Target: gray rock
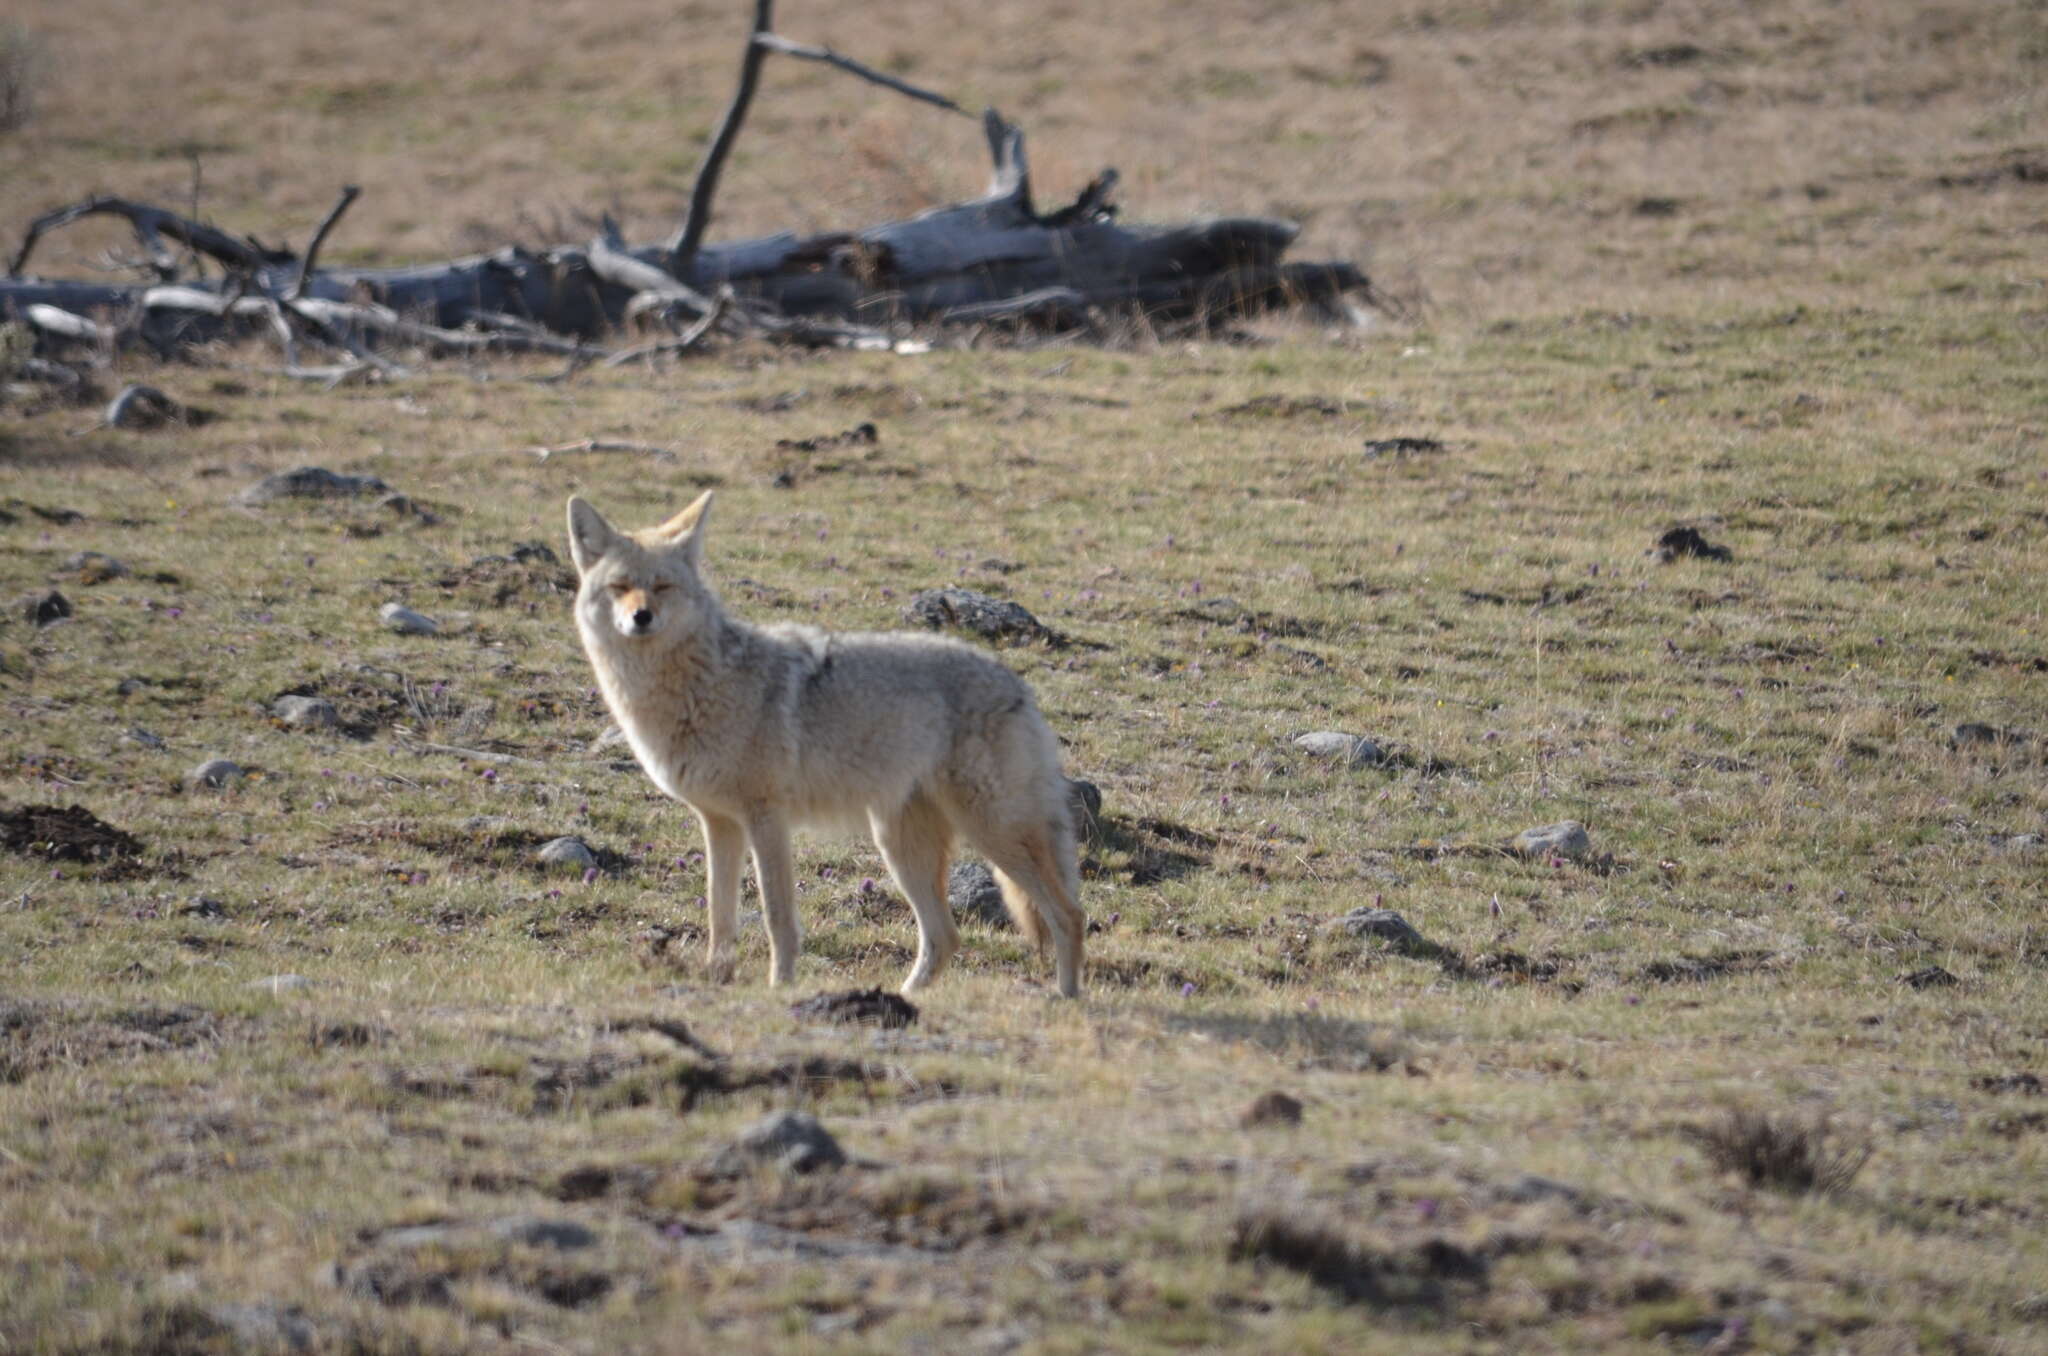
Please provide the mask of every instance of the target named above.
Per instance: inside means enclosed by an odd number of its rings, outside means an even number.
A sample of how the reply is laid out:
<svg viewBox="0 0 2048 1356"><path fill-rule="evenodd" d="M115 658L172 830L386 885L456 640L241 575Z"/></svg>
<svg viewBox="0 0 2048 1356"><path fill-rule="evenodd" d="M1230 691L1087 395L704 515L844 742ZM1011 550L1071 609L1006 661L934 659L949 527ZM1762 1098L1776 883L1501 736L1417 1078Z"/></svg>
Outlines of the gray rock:
<svg viewBox="0 0 2048 1356"><path fill-rule="evenodd" d="M386 603L379 611L379 618L386 627L401 634L431 636L437 634L440 628L437 622L395 601Z"/></svg>
<svg viewBox="0 0 2048 1356"><path fill-rule="evenodd" d="M1103 799L1100 789L1094 784L1085 780L1069 778L1067 782L1068 804L1077 836L1084 839L1096 837L1102 810Z"/></svg>
<svg viewBox="0 0 2048 1356"><path fill-rule="evenodd" d="M773 1113L747 1129L712 1160L712 1171L722 1175L743 1175L758 1165L768 1165L786 1173L799 1174L843 1166L848 1159L835 1138L810 1114L787 1110Z"/></svg>
<svg viewBox="0 0 2048 1356"><path fill-rule="evenodd" d="M1396 953L1415 959L1435 961L1455 969L1462 969L1462 963L1453 951L1424 937L1400 913L1384 908L1362 906L1337 919L1335 925L1354 937L1381 940Z"/></svg>
<svg viewBox="0 0 2048 1356"><path fill-rule="evenodd" d="M245 768L225 758L215 758L202 763L187 774L186 781L190 787L219 789L234 784L246 776Z"/></svg>
<svg viewBox="0 0 2048 1356"><path fill-rule="evenodd" d="M1592 854L1594 841L1586 836L1586 826L1573 819L1567 819L1561 824L1545 824L1541 829L1525 829L1516 835L1511 847L1523 856L1543 860L1556 856L1575 862Z"/></svg>
<svg viewBox="0 0 2048 1356"><path fill-rule="evenodd" d="M2043 843L2043 836L2038 833L2022 833L2010 835L1991 835L1989 842L1995 848L2010 852L2027 852L2040 848Z"/></svg>
<svg viewBox="0 0 2048 1356"><path fill-rule="evenodd" d="M79 552L66 559L62 567L65 572L78 577L81 582L89 585L128 575L132 572L124 562L100 552L87 550Z"/></svg>
<svg viewBox="0 0 2048 1356"><path fill-rule="evenodd" d="M1027 610L1015 602L997 599L975 591L956 588L942 588L919 593L912 598L903 615L907 621L934 629L961 629L991 641L1010 640L1036 640L1050 638L1051 632Z"/></svg>
<svg viewBox="0 0 2048 1356"><path fill-rule="evenodd" d="M289 498L341 498L388 493L390 487L376 477L338 474L319 467L308 466L271 474L235 495L235 502L247 506L266 504Z"/></svg>
<svg viewBox="0 0 2048 1356"><path fill-rule="evenodd" d="M1013 928L1014 924L991 869L981 862L958 862L951 867L948 880L948 903L955 918L1003 929Z"/></svg>
<svg viewBox="0 0 2048 1356"><path fill-rule="evenodd" d="M598 865L597 856L579 836L562 836L551 840L541 846L534 855L541 865L568 871L580 872Z"/></svg>
<svg viewBox="0 0 2048 1356"><path fill-rule="evenodd" d="M59 591L52 589L45 593L30 595L22 600L20 607L24 618L39 629L70 619L73 615L72 605Z"/></svg>
<svg viewBox="0 0 2048 1356"><path fill-rule="evenodd" d="M206 1313L235 1337L243 1349L265 1351L306 1351L312 1349L319 1334L314 1324L297 1308L284 1309L270 1304L223 1303L212 1306Z"/></svg>
<svg viewBox="0 0 2048 1356"><path fill-rule="evenodd" d="M1426 940L1404 917L1394 910L1374 907L1362 907L1353 910L1338 920L1339 926L1352 935L1363 938L1375 938L1389 942L1397 949L1404 950L1413 947L1430 945Z"/></svg>
<svg viewBox="0 0 2048 1356"><path fill-rule="evenodd" d="M291 973L285 973L265 977L248 983L246 988L276 995L310 987L313 982L305 976Z"/></svg>
<svg viewBox="0 0 2048 1356"><path fill-rule="evenodd" d="M485 1232L508 1241L534 1247L545 1247L567 1251L593 1246L599 1240L594 1231L574 1220L530 1215L516 1215L495 1220L484 1226Z"/></svg>
<svg viewBox="0 0 2048 1356"><path fill-rule="evenodd" d="M168 746L163 737L140 727L134 727L126 732L126 738L153 751L161 751Z"/></svg>
<svg viewBox="0 0 2048 1356"><path fill-rule="evenodd" d="M277 699L272 708L272 715L284 725L297 728L320 729L333 729L341 723L338 710L331 702L323 698L300 695L286 695Z"/></svg>
<svg viewBox="0 0 2048 1356"><path fill-rule="evenodd" d="M439 522L438 516L425 509L405 494L394 491L386 494L378 500L377 507L399 517L414 517L424 526L432 526Z"/></svg>
<svg viewBox="0 0 2048 1356"><path fill-rule="evenodd" d="M1343 761L1347 767L1353 768L1377 764L1385 760L1385 750L1370 738L1337 731L1318 731L1299 736L1292 741L1297 748L1314 757Z"/></svg>

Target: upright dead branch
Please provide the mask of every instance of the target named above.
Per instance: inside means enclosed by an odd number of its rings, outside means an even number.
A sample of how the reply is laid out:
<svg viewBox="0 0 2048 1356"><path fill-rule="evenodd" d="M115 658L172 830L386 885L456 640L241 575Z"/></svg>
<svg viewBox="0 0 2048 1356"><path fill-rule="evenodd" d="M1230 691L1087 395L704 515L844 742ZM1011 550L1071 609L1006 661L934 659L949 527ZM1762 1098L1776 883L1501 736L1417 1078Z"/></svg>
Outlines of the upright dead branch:
<svg viewBox="0 0 2048 1356"><path fill-rule="evenodd" d="M723 165L730 152L755 93L761 68L770 49L758 42L759 36L773 32L773 0L756 0L752 32L744 50L738 85L709 146L693 186L685 220L668 247L667 271L678 279L689 277L710 219L711 205Z"/></svg>
<svg viewBox="0 0 2048 1356"><path fill-rule="evenodd" d="M303 296L308 282L313 273L318 255L328 236L341 217L361 193L360 186L346 184L339 199L318 227L300 261L297 276L287 294L288 299L297 300Z"/></svg>

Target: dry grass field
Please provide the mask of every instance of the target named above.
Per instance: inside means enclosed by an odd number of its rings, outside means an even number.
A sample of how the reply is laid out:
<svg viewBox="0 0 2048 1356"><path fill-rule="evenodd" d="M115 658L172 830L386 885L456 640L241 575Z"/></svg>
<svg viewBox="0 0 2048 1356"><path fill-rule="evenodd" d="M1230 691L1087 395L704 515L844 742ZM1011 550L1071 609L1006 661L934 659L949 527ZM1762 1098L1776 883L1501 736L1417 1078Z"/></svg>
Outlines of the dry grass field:
<svg viewBox="0 0 2048 1356"><path fill-rule="evenodd" d="M2035 1352L2048 1336L2048 8L2025 3L1120 4L787 4L779 25L1020 119L1047 202L1116 163L1132 217L1278 213L1305 223L1300 257L1356 257L1410 314L1355 334L1275 322L1252 341L809 354L746 346L657 371L443 363L396 384L310 389L255 345L176 367L118 364L218 416L197 428L94 432L79 408L0 407L0 1351ZM913 592L956 583L1023 602L1063 640L1005 647L1105 806L1085 864L1091 965L1082 1002L1060 1003L1016 935L979 926L906 1030L800 1021L792 1000L899 980L915 934L869 845L821 838L799 848L807 947L795 991L770 991L758 925L730 985L702 973L702 844L613 744L569 621L562 502L577 492L627 524L662 517L709 485L721 491L710 566L730 605L753 618L894 627ZM92 189L187 205L232 228L302 243L343 182L365 185L332 257L392 262L586 237L607 209L642 241L669 229L732 75L745 16L731 3L140 8L25 0L0 25L39 57L31 118L0 136L0 236ZM877 221L976 191L985 173L974 128L822 70L774 63L722 194L714 237ZM853 1161L806 1174L728 1166L736 1136L782 1107L816 1115ZM379 477L406 497L238 504L264 473L306 465ZM82 276L120 236L82 227L45 245L40 270ZM1531 860L1501 850L1521 829L1582 822L1590 852ZM1390 756L1348 769L1294 747L1317 729L1371 736ZM53 850L74 804L133 839L81 859ZM1372 905L1396 911L1428 940L1405 948L1333 924ZM532 850L573 833L598 854L590 873L550 874ZM326 697L341 725L295 729L274 714L284 694ZM674 455L529 453L589 436L654 443ZM1730 557L1650 555L1682 523ZM391 600L437 618L431 638L379 626ZM778 447L867 423L871 448ZM24 601L56 587L74 615L38 626ZM184 779L216 756L247 774L217 790Z"/></svg>

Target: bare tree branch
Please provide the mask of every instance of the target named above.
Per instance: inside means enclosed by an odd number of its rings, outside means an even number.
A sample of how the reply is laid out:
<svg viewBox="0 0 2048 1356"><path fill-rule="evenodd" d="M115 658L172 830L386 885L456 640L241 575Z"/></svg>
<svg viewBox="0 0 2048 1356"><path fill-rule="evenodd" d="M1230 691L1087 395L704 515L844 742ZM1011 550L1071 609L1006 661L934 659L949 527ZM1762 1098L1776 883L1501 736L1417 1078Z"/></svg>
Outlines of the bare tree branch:
<svg viewBox="0 0 2048 1356"><path fill-rule="evenodd" d="M758 41L761 35L773 33L773 0L755 0L753 39L745 48L737 87L715 133L695 180L684 222L668 246L667 271L678 279L688 276L710 221L711 204L723 166L730 152L757 87L760 71L769 49Z"/></svg>
<svg viewBox="0 0 2048 1356"><path fill-rule="evenodd" d="M301 258L297 275L286 295L288 299L295 300L303 296L314 270L317 257L327 237L342 216L362 192L358 185L345 185L340 198L320 224Z"/></svg>
<svg viewBox="0 0 2048 1356"><path fill-rule="evenodd" d="M965 117L975 116L972 112L948 97L908 83L843 55L828 47L800 43L771 32L756 31L751 40L754 44L788 56L830 65L882 86Z"/></svg>

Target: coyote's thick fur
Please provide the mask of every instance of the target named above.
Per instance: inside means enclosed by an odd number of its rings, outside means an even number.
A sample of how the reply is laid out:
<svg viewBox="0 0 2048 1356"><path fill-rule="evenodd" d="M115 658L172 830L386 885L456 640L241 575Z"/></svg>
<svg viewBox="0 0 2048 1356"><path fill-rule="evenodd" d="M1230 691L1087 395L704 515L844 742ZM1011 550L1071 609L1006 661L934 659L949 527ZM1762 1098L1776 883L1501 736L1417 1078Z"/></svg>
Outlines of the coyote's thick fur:
<svg viewBox="0 0 2048 1356"><path fill-rule="evenodd" d="M947 901L949 856L957 838L986 856L1020 931L1054 955L1060 994L1078 995L1084 930L1074 832L1055 740L1024 681L980 651L953 640L917 634L829 633L803 625L755 626L727 613L702 576L702 546L712 495L708 492L663 525L621 533L580 497L568 502L569 540L581 583L575 606L578 629L608 705L653 782L698 814L708 848L709 965L721 978L731 973L743 850L753 855L769 935L772 984L793 981L800 940L790 842L792 825L865 822L918 921L919 947L903 991L923 987L942 969L960 941Z"/></svg>

